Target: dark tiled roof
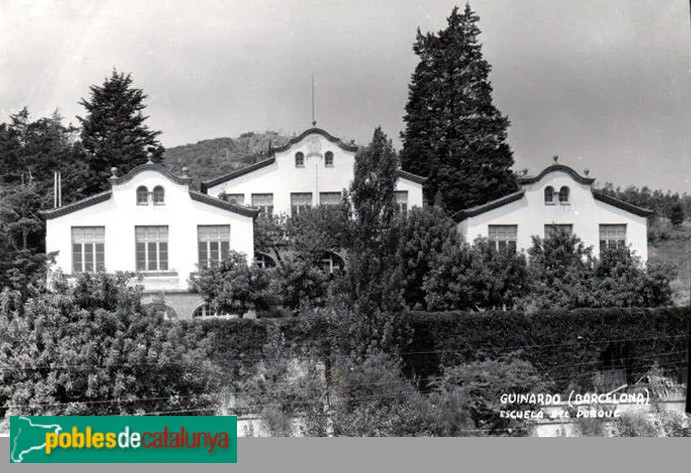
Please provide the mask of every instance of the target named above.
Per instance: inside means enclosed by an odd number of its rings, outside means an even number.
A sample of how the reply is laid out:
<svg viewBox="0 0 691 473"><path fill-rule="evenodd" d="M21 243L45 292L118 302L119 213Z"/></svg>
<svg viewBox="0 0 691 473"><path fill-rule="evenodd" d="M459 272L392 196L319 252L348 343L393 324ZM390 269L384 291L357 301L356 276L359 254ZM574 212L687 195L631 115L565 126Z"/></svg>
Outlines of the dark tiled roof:
<svg viewBox="0 0 691 473"><path fill-rule="evenodd" d="M400 170L397 171L398 177L406 179L420 184L424 184L426 182L427 178L406 171Z"/></svg>
<svg viewBox="0 0 691 473"><path fill-rule="evenodd" d="M130 172L123 176L119 177L111 177L109 181L113 184L122 184L127 182L139 173L150 170L158 172L162 174L174 182L182 185L191 183L192 179L188 177L182 177L174 175L169 169L161 165L153 163L146 163L133 168Z"/></svg>
<svg viewBox="0 0 691 473"><path fill-rule="evenodd" d="M497 208L507 204L521 199L524 195L525 191L521 190L507 195L481 205L458 211L452 217L456 222L460 222L467 218L475 216Z"/></svg>
<svg viewBox="0 0 691 473"><path fill-rule="evenodd" d="M567 166L560 164L554 164L544 169L538 176L523 177L519 179L519 183L523 185L528 184L532 184L539 181L546 175L553 172L561 171L568 174L576 181L582 184L591 184L595 182L595 179L582 176L573 169Z"/></svg>
<svg viewBox="0 0 691 473"><path fill-rule="evenodd" d="M597 200L629 212L639 216L646 217L653 214L654 211L636 206L632 204L625 202L605 194L601 192L596 190L592 190L593 197Z"/></svg>
<svg viewBox="0 0 691 473"><path fill-rule="evenodd" d="M190 196L193 200L225 210L231 211L245 216L249 216L255 218L259 214L260 210L258 209L224 201L220 199L206 195L196 191L190 190L189 192Z"/></svg>
<svg viewBox="0 0 691 473"><path fill-rule="evenodd" d="M275 156L270 158L266 159L250 165L239 169L223 176L207 181L203 181L200 186L201 192L206 193L209 188L227 182L231 180L267 166L275 162Z"/></svg>
<svg viewBox="0 0 691 473"><path fill-rule="evenodd" d="M275 157L272 157L242 168L233 172L209 181L202 182L200 188L203 193L207 193L208 189L218 185L255 171L267 166L275 162ZM405 171L399 170L397 172L398 177L404 178L417 183L423 184L428 179Z"/></svg>
<svg viewBox="0 0 691 473"><path fill-rule="evenodd" d="M284 145L272 149L275 152L282 152L288 150L293 145L301 141L310 134L319 134L331 142L334 143L342 149L346 151L356 152L359 148L355 145L344 143L341 139L330 134L324 130L319 128L311 128L306 130L298 136L290 140Z"/></svg>
<svg viewBox="0 0 691 473"><path fill-rule="evenodd" d="M105 201L109 200L112 194L112 191L106 191L64 206L54 209L38 211L46 219L50 219L58 217L80 210Z"/></svg>

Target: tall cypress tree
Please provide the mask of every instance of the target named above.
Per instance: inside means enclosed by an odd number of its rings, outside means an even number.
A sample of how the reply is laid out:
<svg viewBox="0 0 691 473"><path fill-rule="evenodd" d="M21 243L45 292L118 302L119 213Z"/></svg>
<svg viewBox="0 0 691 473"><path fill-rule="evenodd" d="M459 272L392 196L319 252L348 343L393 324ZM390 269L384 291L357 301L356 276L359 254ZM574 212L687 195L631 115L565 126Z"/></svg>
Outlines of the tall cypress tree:
<svg viewBox="0 0 691 473"><path fill-rule="evenodd" d="M401 136L403 143L401 162L404 169L428 177L425 189L425 198L430 203L439 192L446 210L454 211L480 204L516 190L516 180L510 169L514 162L511 148L507 142L508 119L493 105L491 85L488 78L491 67L483 58L479 40L478 16L467 4L462 14L456 6L448 18L448 26L437 33L422 34L418 28L414 50L420 61L415 70L409 89L409 98L404 119L406 127Z"/></svg>
<svg viewBox="0 0 691 473"><path fill-rule="evenodd" d="M147 153L152 152L154 161L160 162L164 149L157 139L161 132L151 130L144 123L147 117L141 113L146 107L144 101L147 97L142 90L132 86L131 74L119 73L114 69L111 75L101 86L90 86L90 100L83 99L79 102L87 111L86 117L77 117L82 126L81 136L84 148L90 153L88 162L93 178L90 184L90 192L99 191L107 188L107 178L110 174L110 168L116 166L124 174L136 166L147 162Z"/></svg>

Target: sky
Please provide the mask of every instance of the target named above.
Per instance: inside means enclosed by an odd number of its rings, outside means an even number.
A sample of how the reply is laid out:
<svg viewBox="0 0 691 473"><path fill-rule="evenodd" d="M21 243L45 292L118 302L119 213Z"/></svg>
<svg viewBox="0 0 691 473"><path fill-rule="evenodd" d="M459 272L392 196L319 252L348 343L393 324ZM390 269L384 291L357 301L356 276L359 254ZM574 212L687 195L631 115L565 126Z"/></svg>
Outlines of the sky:
<svg viewBox="0 0 691 473"><path fill-rule="evenodd" d="M90 85L101 84L113 69L131 73L135 85L147 93L147 125L162 132L161 141L167 147L218 137L233 137L247 131L300 132L311 126L311 75L315 74L315 104L317 125L337 136L364 144L370 140L375 126L381 126L399 148L410 77L418 61L412 49L418 27L424 32L442 29L456 1L439 0L62 0L0 0L0 123L26 105L35 119L57 109L71 123L85 111L77 102L88 97ZM471 6L479 15L484 58L490 63L495 105L510 119L509 142L514 152L516 170L528 169L533 175L552 162L552 155L580 172L587 168L598 181L691 192L691 26L688 0L471 0Z"/></svg>

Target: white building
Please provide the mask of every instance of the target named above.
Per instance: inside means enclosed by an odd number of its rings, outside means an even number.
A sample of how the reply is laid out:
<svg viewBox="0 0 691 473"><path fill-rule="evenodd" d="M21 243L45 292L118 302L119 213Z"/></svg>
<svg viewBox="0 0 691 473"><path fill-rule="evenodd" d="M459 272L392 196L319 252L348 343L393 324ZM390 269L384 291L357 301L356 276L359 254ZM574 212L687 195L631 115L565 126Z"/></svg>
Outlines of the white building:
<svg viewBox="0 0 691 473"><path fill-rule="evenodd" d="M286 145L273 149L271 157L221 177L202 183L202 192L241 204L257 208L272 214L294 215L302 209L319 205L331 205L340 203L343 190L348 188L354 176L355 155L358 149L355 145L343 143L340 139L319 128L311 128L289 141ZM399 170L395 197L401 207L407 209L423 205L422 187L425 178Z"/></svg>
<svg viewBox="0 0 691 473"><path fill-rule="evenodd" d="M592 188L595 179L579 174L570 167L555 163L534 177L524 177L520 179L521 190L482 205L457 212L454 217L457 223L457 229L469 242L479 236L488 237L496 243L497 247L508 246L519 250L531 248L533 235L544 237L556 230L575 234L588 246L592 246L594 255L598 257L601 245L616 246L629 246L642 260L647 261L647 217L653 212L610 197Z"/></svg>
<svg viewBox="0 0 691 473"><path fill-rule="evenodd" d="M258 210L230 203L190 189L191 178L174 176L166 167L149 163L137 167L125 176L110 178L112 189L66 206L43 212L46 222L46 252L57 252L56 264L69 277L79 273L100 270L133 272L143 277L143 284L149 299L163 294L170 315L185 318L191 317L195 310L203 310L203 301L200 296L188 292L190 275L211 261L220 261L224 253L230 249L246 254L249 262L253 259L254 218L258 215Z"/></svg>

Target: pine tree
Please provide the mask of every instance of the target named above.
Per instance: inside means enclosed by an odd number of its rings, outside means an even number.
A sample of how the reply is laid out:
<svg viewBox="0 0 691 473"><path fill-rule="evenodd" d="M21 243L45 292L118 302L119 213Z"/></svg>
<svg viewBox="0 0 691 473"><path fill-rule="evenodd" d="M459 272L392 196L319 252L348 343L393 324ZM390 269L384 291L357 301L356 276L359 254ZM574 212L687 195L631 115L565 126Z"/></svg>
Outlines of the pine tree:
<svg viewBox="0 0 691 473"><path fill-rule="evenodd" d="M144 123L148 117L141 113L146 107L143 100L147 98L142 89L132 87L131 74L119 73L114 69L111 75L101 86L90 86L91 95L89 100L83 99L78 103L86 108L87 114L84 118L77 117L82 126L81 136L84 148L90 153L88 161L92 176L89 189L94 193L107 188L111 167L117 167L122 175L136 166L147 162L147 153L152 152L154 161L160 162L165 148L156 140L161 131L151 131Z"/></svg>
<svg viewBox="0 0 691 473"><path fill-rule="evenodd" d="M493 90L488 78L491 67L483 57L479 40L480 30L477 25L479 17L467 4L463 14L455 6L448 20L448 26L437 33L422 34L419 29L413 50L420 59L412 77L405 117L406 128L401 135L403 142L401 161L404 170L429 177L424 189L426 200L431 202L437 193L441 193L445 210L454 211L480 204L514 191L518 186L510 169L514 162L511 149L507 141L507 129L510 123L493 104L492 97Z"/></svg>
<svg viewBox="0 0 691 473"><path fill-rule="evenodd" d="M685 216L684 209L681 203L678 201L672 205L669 213L669 217L672 224L676 229L681 226L684 220Z"/></svg>

